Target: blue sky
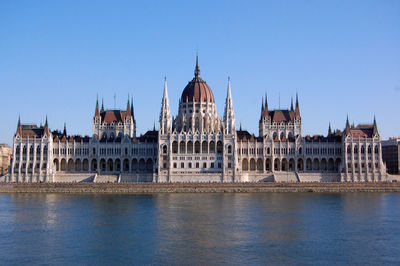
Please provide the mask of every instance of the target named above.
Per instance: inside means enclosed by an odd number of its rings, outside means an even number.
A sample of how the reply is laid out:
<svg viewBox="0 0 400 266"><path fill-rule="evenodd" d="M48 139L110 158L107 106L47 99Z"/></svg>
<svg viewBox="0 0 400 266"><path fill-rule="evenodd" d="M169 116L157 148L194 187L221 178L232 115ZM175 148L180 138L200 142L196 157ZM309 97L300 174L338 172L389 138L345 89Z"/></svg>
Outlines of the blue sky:
<svg viewBox="0 0 400 266"><path fill-rule="evenodd" d="M106 108L114 108L114 93L117 107L125 108L128 94L133 95L138 133L151 129L154 121L158 122L163 86L163 79L166 75L172 112L176 116L180 94L193 75L196 51L198 49L201 74L213 90L219 116L223 113L228 76L230 76L237 124L257 135L261 98L267 91L270 108L290 108L290 99L298 91L303 122L303 134L326 134L330 121L333 128L344 129L347 113L351 122L359 123L372 122L375 114L383 138L400 135L400 1L308 1L0 1L0 85L2 114L0 126L0 142L12 143L19 114L23 123L43 123L47 113L51 129L61 129L66 121L68 134L90 135L97 93L104 100Z"/></svg>

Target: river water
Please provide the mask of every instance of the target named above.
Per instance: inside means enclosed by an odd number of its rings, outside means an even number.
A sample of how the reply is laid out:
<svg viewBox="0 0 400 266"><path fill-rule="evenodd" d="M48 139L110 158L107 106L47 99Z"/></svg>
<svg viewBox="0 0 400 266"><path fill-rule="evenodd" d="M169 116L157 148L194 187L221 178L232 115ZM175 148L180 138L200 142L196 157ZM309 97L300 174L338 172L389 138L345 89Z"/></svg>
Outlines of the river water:
<svg viewBox="0 0 400 266"><path fill-rule="evenodd" d="M249 264L253 265L270 264L400 264L400 194L362 193L325 194L311 193L267 193L263 194L154 194L150 195L14 194L0 194L0 264L54 264L59 265L84 264Z"/></svg>

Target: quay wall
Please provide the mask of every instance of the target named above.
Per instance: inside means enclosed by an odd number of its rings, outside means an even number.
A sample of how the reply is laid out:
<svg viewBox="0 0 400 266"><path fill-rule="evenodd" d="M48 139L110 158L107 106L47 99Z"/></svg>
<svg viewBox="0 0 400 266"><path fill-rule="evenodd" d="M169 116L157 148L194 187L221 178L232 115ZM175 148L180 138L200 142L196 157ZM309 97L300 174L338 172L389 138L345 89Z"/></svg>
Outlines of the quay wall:
<svg viewBox="0 0 400 266"><path fill-rule="evenodd" d="M400 183L396 182L392 183L387 183L382 182L378 183L189 183L166 183L162 184L158 183L0 183L0 193L129 193L133 194L138 193L256 193L279 192L306 192L329 193L356 192L383 192L396 193L400 192Z"/></svg>

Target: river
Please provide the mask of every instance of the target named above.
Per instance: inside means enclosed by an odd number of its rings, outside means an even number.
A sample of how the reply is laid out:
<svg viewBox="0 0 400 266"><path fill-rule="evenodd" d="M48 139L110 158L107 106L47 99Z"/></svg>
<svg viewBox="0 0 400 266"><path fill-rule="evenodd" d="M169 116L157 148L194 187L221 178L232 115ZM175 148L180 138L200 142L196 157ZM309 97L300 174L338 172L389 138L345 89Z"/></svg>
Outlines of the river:
<svg viewBox="0 0 400 266"><path fill-rule="evenodd" d="M347 193L327 194L311 193L207 194L160 194L140 195L80 194L10 193L0 195L0 260L2 264L50 264L54 265L85 264L239 264L253 265L266 264L400 264L400 194L380 193Z"/></svg>

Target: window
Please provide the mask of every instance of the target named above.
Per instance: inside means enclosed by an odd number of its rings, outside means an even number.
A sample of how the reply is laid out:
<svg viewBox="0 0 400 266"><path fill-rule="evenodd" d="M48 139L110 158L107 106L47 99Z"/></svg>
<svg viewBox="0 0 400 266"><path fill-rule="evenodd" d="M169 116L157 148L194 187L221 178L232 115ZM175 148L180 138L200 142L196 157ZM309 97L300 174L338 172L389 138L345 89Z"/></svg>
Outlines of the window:
<svg viewBox="0 0 400 266"><path fill-rule="evenodd" d="M173 166L173 168L177 168L177 163L174 163Z"/></svg>
<svg viewBox="0 0 400 266"><path fill-rule="evenodd" d="M203 164L203 168L207 168L207 163L205 161Z"/></svg>
<svg viewBox="0 0 400 266"><path fill-rule="evenodd" d="M188 163L188 168L192 168L192 163Z"/></svg>
<svg viewBox="0 0 400 266"><path fill-rule="evenodd" d="M222 164L220 163L218 163L218 168L222 168Z"/></svg>
<svg viewBox="0 0 400 266"><path fill-rule="evenodd" d="M196 168L199 168L199 163L197 161L196 166Z"/></svg>
<svg viewBox="0 0 400 266"><path fill-rule="evenodd" d="M181 166L181 168L184 168L184 163L182 161Z"/></svg>

